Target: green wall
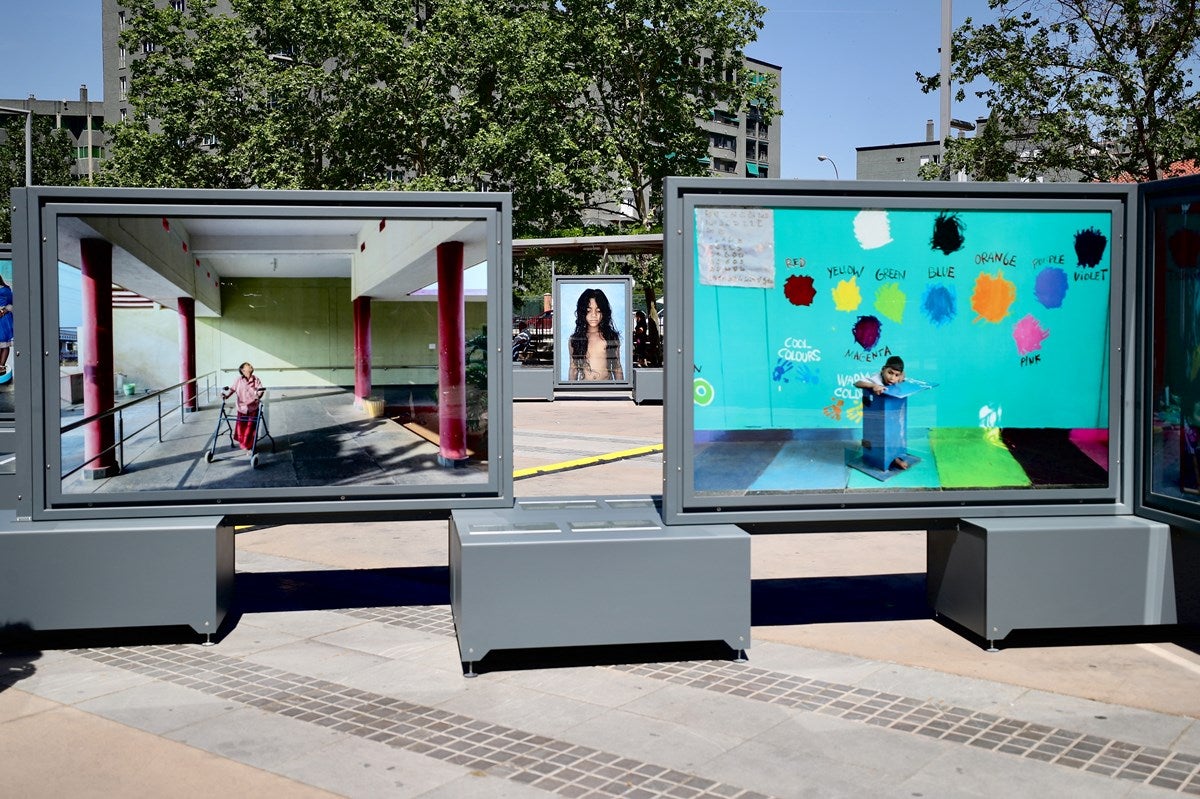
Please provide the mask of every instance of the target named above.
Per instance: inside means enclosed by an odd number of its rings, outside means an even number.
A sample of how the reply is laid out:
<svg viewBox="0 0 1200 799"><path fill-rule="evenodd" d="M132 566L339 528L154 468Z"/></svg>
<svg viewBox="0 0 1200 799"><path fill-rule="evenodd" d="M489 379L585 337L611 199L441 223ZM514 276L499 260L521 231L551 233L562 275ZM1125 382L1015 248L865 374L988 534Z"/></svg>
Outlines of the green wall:
<svg viewBox="0 0 1200 799"><path fill-rule="evenodd" d="M201 374L214 369L224 370L231 377L241 362L250 361L266 384L277 386L353 385L353 314L349 278L273 279L223 279L222 284L222 317L197 319L197 371ZM437 350L428 348L437 341L436 302L426 300L398 302L372 301L372 384L435 384L437 379ZM486 302L467 302L467 338L478 332L486 320Z"/></svg>

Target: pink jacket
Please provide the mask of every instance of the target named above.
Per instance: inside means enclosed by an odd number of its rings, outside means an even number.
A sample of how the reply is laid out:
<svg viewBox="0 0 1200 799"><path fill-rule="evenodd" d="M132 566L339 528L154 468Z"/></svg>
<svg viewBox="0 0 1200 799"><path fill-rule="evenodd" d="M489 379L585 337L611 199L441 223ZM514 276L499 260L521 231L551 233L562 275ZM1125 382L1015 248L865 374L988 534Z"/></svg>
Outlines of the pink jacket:
<svg viewBox="0 0 1200 799"><path fill-rule="evenodd" d="M251 413L256 410L261 394L265 389L259 378L253 375L248 379L243 375L239 376L230 388L230 392L224 396L236 395L237 409L238 413L243 414Z"/></svg>

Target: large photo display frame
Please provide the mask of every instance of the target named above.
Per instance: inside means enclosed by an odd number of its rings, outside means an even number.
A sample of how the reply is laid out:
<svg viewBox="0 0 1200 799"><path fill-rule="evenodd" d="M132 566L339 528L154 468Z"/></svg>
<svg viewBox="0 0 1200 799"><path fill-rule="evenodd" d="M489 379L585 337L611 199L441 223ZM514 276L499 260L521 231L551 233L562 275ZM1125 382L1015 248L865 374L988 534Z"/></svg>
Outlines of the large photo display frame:
<svg viewBox="0 0 1200 799"><path fill-rule="evenodd" d="M664 516L672 523L921 520L979 515L1010 515L1024 507L1039 515L1114 514L1131 512L1131 434L1121 409L1133 386L1125 361L1134 303L1128 286L1133 187L919 184L670 179L667 184L666 294L677 311L668 318L666 383Z"/></svg>
<svg viewBox="0 0 1200 799"><path fill-rule="evenodd" d="M1138 302L1144 310L1139 351L1142 360L1137 447L1140 463L1137 514L1194 530L1200 528L1200 320L1200 177L1191 176L1147 184L1141 187L1142 249L1143 267Z"/></svg>
<svg viewBox="0 0 1200 799"><path fill-rule="evenodd" d="M630 388L633 380L632 339L633 324L632 293L633 279L629 276L592 275L588 276L559 276L554 277L554 384L556 388L597 390Z"/></svg>
<svg viewBox="0 0 1200 799"><path fill-rule="evenodd" d="M17 473L18 517L38 520L210 515L253 518L322 514L370 516L445 513L456 508L504 506L511 503L511 363L502 356L511 312L511 198L508 194L100 189L39 187L18 192L14 226L26 232L13 263L29 312L17 316L18 349L46 356L23 359L17 374L18 462L46 465ZM61 314L78 313L81 387L71 404L57 356Z"/></svg>

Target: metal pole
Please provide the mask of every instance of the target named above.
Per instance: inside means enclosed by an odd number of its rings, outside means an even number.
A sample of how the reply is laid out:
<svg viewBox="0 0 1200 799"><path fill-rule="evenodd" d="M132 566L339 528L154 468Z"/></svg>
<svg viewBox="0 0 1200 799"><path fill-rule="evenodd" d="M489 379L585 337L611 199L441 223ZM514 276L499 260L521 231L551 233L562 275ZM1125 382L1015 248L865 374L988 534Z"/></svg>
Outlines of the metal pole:
<svg viewBox="0 0 1200 799"><path fill-rule="evenodd" d="M32 178L32 122L33 112L30 110L26 112L25 129L25 185L28 187L33 185Z"/></svg>
<svg viewBox="0 0 1200 799"><path fill-rule="evenodd" d="M950 80L951 62L952 0L942 0L941 17L940 76L940 128L939 132L940 144L940 150L944 161L945 149L945 141L950 134L951 114L951 84Z"/></svg>

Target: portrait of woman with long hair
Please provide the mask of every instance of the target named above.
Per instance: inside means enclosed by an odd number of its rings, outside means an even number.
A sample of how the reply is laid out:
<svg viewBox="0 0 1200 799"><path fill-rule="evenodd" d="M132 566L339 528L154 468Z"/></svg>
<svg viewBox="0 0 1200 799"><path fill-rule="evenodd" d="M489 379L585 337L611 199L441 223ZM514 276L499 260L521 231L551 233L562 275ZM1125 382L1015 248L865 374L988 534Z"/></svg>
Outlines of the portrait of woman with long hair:
<svg viewBox="0 0 1200 799"><path fill-rule="evenodd" d="M597 288L588 288L581 293L576 304L574 332L569 336L570 379L577 381L624 381L621 354L620 334L614 326L612 308L604 292Z"/></svg>

